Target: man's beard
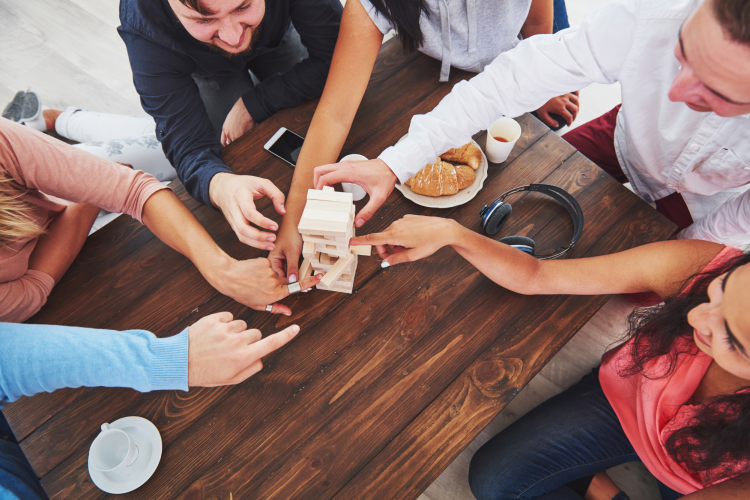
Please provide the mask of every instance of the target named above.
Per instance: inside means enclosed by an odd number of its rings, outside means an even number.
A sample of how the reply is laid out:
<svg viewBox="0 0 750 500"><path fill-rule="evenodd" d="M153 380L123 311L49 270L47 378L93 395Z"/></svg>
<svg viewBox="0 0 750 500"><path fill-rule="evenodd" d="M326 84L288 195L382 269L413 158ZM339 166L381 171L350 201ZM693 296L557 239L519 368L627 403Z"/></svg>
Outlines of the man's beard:
<svg viewBox="0 0 750 500"><path fill-rule="evenodd" d="M240 52L236 53L229 52L223 49L212 43L208 42L202 42L206 45L212 50L216 51L220 53L228 59L232 59L236 57L240 57L245 56L253 49L260 35L263 22L261 21L256 28L252 30L251 35L250 42L247 48Z"/></svg>

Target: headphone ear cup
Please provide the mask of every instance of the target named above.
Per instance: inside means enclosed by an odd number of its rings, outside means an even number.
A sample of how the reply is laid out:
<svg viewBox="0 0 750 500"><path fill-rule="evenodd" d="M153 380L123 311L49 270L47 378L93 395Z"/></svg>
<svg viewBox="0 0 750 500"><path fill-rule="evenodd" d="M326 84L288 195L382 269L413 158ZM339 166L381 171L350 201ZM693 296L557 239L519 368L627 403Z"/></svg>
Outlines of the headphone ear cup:
<svg viewBox="0 0 750 500"><path fill-rule="evenodd" d="M508 245L525 252L533 256L535 249L535 241L529 237L521 236L509 236L499 239L500 242Z"/></svg>
<svg viewBox="0 0 750 500"><path fill-rule="evenodd" d="M489 209L483 219L482 225L486 233L493 235L499 232L512 212L512 207L510 204L502 202L495 202Z"/></svg>

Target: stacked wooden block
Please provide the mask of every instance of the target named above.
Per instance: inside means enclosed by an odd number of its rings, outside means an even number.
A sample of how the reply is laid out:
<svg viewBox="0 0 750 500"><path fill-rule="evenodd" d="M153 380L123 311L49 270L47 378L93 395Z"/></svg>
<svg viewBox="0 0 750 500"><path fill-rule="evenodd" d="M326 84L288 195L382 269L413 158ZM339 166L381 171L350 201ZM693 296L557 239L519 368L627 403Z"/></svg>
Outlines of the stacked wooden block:
<svg viewBox="0 0 750 500"><path fill-rule="evenodd" d="M299 270L300 280L315 274L326 273L316 288L326 290L348 293L352 293L355 273L357 266L357 255L370 255L371 249L370 245L349 247L349 240L355 235L354 226L355 209L352 194L337 192L330 187L326 187L321 190L308 189L307 202L298 226L299 231L303 239L303 262Z"/></svg>

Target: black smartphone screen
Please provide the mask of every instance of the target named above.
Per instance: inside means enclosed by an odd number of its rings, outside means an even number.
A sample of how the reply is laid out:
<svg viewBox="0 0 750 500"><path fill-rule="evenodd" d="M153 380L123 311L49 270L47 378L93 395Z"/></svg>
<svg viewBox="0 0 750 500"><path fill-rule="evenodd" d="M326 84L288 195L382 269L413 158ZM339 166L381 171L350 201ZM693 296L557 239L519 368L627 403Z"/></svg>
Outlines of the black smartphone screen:
<svg viewBox="0 0 750 500"><path fill-rule="evenodd" d="M304 139L298 135L286 129L281 136L272 144L268 150L282 159L295 166L299 156Z"/></svg>

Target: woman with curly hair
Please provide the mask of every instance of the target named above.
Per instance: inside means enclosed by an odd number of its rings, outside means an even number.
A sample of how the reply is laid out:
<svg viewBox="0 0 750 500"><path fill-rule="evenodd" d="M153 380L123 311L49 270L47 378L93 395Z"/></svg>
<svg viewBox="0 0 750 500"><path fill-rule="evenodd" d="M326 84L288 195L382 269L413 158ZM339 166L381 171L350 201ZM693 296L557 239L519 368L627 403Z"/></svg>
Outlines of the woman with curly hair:
<svg viewBox="0 0 750 500"><path fill-rule="evenodd" d="M679 240L649 244L611 255L569 260L540 260L461 226L453 219L407 216L391 225L385 232L354 238L350 244L375 244L385 267L427 257L444 246L450 246L500 286L521 294L564 294L587 295L653 292L665 300L662 305L633 311L625 343L604 354L601 366L566 391L546 401L486 443L473 457L469 474L470 487L477 499L582 499L628 499L602 473L609 468L629 461L642 461L659 482L662 498L719 499L746 498L750 487L750 300L750 255L718 243L695 240ZM583 480L584 490L575 491Z"/></svg>

